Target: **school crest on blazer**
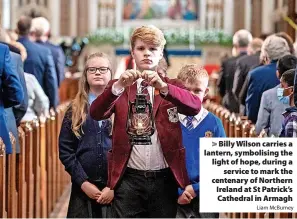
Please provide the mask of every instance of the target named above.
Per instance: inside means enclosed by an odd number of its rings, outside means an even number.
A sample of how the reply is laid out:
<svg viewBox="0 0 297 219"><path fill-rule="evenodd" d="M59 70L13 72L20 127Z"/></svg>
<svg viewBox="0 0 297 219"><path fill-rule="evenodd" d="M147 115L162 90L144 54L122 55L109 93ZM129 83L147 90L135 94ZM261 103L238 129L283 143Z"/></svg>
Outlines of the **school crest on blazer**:
<svg viewBox="0 0 297 219"><path fill-rule="evenodd" d="M169 121L175 123L177 123L179 120L178 114L177 107L173 107L168 109L167 108L168 117Z"/></svg>
<svg viewBox="0 0 297 219"><path fill-rule="evenodd" d="M211 131L207 131L206 133L205 131L205 137L210 137L208 138L213 137L213 133Z"/></svg>

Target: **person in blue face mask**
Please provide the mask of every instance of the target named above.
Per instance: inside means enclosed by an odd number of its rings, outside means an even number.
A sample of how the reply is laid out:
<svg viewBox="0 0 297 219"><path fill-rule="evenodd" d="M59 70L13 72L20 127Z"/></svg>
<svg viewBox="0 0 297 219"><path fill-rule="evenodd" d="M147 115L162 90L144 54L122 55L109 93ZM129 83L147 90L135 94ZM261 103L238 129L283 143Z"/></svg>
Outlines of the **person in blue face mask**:
<svg viewBox="0 0 297 219"><path fill-rule="evenodd" d="M295 105L294 104L294 95L293 97L294 89L294 78L296 70L297 69L292 69L287 71L282 75L281 80L281 85L279 89L278 87L277 93L278 97L281 102L286 103L290 105L291 106L285 109L287 110L283 113L284 119L282 126L282 130L280 136L281 137L297 137L297 109Z"/></svg>
<svg viewBox="0 0 297 219"><path fill-rule="evenodd" d="M262 94L261 101L256 124L256 132L258 136L264 128L268 136L279 136L282 129L282 123L284 119L282 115L286 108L290 106L288 101L284 97L282 101L278 98L281 89L278 92L278 88L282 88L286 85L279 84L273 88L266 91ZM286 55L279 59L277 63L276 75L279 80L285 72L296 67L297 63L297 58L292 55Z"/></svg>

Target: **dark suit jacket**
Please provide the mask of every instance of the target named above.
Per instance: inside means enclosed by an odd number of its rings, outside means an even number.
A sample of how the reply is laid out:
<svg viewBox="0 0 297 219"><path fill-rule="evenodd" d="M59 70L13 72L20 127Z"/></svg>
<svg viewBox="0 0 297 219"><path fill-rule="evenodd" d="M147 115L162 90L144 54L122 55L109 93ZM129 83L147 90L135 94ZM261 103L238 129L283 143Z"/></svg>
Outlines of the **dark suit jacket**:
<svg viewBox="0 0 297 219"><path fill-rule="evenodd" d="M23 65L20 55L17 54L13 52L10 52L10 53L12 60L12 66L13 70L17 72L23 89L24 97L22 101L19 105L13 107L7 108L5 110L7 125L8 130L13 134L16 140L16 153L20 153L20 147L18 135L18 131L17 127L20 123L21 120L25 114L27 110L28 104L28 97L26 83L24 78Z"/></svg>
<svg viewBox="0 0 297 219"><path fill-rule="evenodd" d="M260 62L260 52L255 53L257 54L252 55L248 55L241 57L237 60L235 73L233 85L233 92L237 98L238 98L247 76L251 68L255 66L258 66Z"/></svg>
<svg viewBox="0 0 297 219"><path fill-rule="evenodd" d="M241 90L239 94L239 100L240 104L245 106L246 96L247 98L247 92L249 84L249 80L250 80L249 76L249 72L248 75L247 75L243 85L242 86ZM260 63L259 65L254 66L249 70L251 71L256 68L261 66L264 65ZM246 116L246 111L245 114Z"/></svg>
<svg viewBox="0 0 297 219"><path fill-rule="evenodd" d="M12 153L12 149L9 136L9 132L7 128L7 122L4 113L5 113L4 108L11 107L20 104L23 99L23 89L16 71L13 70L11 62L11 55L10 57L8 46L0 44L0 136L4 142L6 149L6 153Z"/></svg>
<svg viewBox="0 0 297 219"><path fill-rule="evenodd" d="M61 47L53 44L48 41L47 42L37 41L37 43L38 43L45 46L45 47L49 48L52 54L54 62L57 75L57 76L58 88L63 80L64 80L65 76L64 68L65 66L65 56L63 51Z"/></svg>
<svg viewBox="0 0 297 219"><path fill-rule="evenodd" d="M155 119L155 124L158 131L158 135L165 158L174 175L179 186L183 188L189 184L185 163L185 150L182 144L182 135L179 121L173 122L169 120L168 109L176 108L179 113L195 116L201 110L201 103L198 97L183 89L182 84L176 80L170 80L166 78L163 80L168 84L169 92L166 97L159 95L155 95L153 106L153 112ZM100 120L108 118L114 113L114 121L112 141L112 151L109 152L108 157L108 169L109 173L108 186L113 189L121 177L125 170L132 148L129 142L129 138L126 132L126 126L128 110L128 89L119 97L113 94L111 90L113 83L117 80L113 80L108 85L106 89L92 104L90 110L90 115L96 120ZM136 83L130 87L130 101L134 101L136 92Z"/></svg>
<svg viewBox="0 0 297 219"><path fill-rule="evenodd" d="M260 103L263 92L276 86L280 83L280 82L276 75L276 62L269 63L271 64L260 66L258 67L249 72L248 77L249 77L249 81L246 100L246 108L248 119L252 121L255 125L257 121L258 112L260 107Z"/></svg>
<svg viewBox="0 0 297 219"><path fill-rule="evenodd" d="M20 105L15 106L13 107L13 111L15 118L17 126L19 126L20 123L27 110L28 106L28 96L26 83L24 75L23 63L20 55L13 52L11 52L12 62L13 66L16 70L18 74L19 78L23 88L24 97Z"/></svg>
<svg viewBox="0 0 297 219"><path fill-rule="evenodd" d="M40 84L43 89L45 93L48 97L50 102L50 107L56 108L58 101L58 89L57 76L54 64L53 58L49 49L44 46L38 44L30 41L27 37L21 37L18 41L23 44L27 51L27 58L24 63L24 71L34 75Z"/></svg>
<svg viewBox="0 0 297 219"><path fill-rule="evenodd" d="M237 103L237 101L233 93L232 92L234 76L236 68L236 63L239 58L247 54L245 53L241 53L241 54L235 57L231 57L222 62L221 68L221 72L220 77L218 81L219 92L221 96L222 97L223 97L222 101L222 105L232 112L238 113L239 111L239 107Z"/></svg>

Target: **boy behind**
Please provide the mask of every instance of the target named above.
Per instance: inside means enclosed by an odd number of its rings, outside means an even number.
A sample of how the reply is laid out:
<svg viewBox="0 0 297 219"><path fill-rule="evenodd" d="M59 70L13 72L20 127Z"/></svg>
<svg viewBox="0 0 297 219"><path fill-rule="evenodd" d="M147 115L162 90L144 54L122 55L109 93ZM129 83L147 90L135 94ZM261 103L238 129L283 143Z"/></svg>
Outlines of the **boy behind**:
<svg viewBox="0 0 297 219"><path fill-rule="evenodd" d="M195 218L219 218L219 213L200 213L199 210L199 145L201 137L226 137L224 129L221 120L213 114L202 107L200 111L196 116L186 116L182 114L179 114L179 119L181 124L183 140L183 144L186 149L186 167L191 184L187 185L185 189L179 188L178 208L177 217L186 218L194 217ZM181 80L185 87L193 94L197 96L200 99L201 103L209 90L208 85L209 76L205 69L195 64L188 64L183 67L178 74L177 78Z"/></svg>
<svg viewBox="0 0 297 219"><path fill-rule="evenodd" d="M295 105L294 104L294 78L296 69L292 69L287 71L282 75L282 76L280 80L281 84L280 88L278 90L278 98L283 102L290 104L290 107L286 108L286 110L283 114L284 118L284 121L282 127L282 131L280 137L297 137L297 109Z"/></svg>

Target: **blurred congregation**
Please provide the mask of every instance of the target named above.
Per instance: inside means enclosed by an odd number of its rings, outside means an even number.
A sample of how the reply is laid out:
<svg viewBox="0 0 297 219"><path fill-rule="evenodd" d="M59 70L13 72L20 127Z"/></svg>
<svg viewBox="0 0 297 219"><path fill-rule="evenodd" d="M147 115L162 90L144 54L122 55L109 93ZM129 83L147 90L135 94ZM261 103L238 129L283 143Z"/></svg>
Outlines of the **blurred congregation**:
<svg viewBox="0 0 297 219"><path fill-rule="evenodd" d="M297 137L297 70L296 15L295 10L297 3L292 0L276 1L267 9L278 18L273 19L263 12L272 1L256 0L148 1L112 1L88 0L86 5L83 0L27 1L18 1L1 0L0 4L3 11L13 6L26 9L18 9L19 15L6 12L1 14L0 45L0 217L5 218L17 218L66 217L70 193L70 183L82 186L84 180L89 179L76 158L62 158L73 149L67 151L65 143L82 145L81 135L105 133L100 141L96 138L96 144L112 144L112 129L116 123L113 118L98 119L99 123L93 123L94 113L89 113L93 100L97 105L98 99L91 96L92 86L89 78L84 78L85 74L93 75L110 73L110 77L103 87L108 87L107 82L117 79L121 80L121 75L128 70L136 70L136 59L131 54L133 47L131 35L132 31L125 29L148 25L155 25L163 31L167 42L156 70L160 77L182 80L183 68L191 64L192 72L206 73L207 85L201 99L201 108L213 115L218 126L222 126L219 136L207 130L202 137ZM297 218L297 213L220 213L219 218ZM166 32L166 28L182 28L184 24L187 28L185 44L179 45L173 33ZM196 40L201 29L212 31L219 28L229 40L221 39L222 33L212 32L203 39ZM90 67L91 60L98 58L103 61L108 56L108 67ZM95 42L105 29L113 27L117 29L98 43ZM71 113L76 112L69 117L72 123L68 122L69 106L73 107ZM169 12L161 10L165 1ZM74 131L68 136L61 135L70 130ZM107 164L101 162L105 169L96 171L107 171ZM112 145L107 148L102 146L105 155ZM104 173L102 177L108 181L110 176ZM92 144L92 135L85 144ZM122 6L118 10L116 4L120 2ZM48 18L50 13L54 14L57 8L57 14ZM122 20L112 14L119 13ZM72 106L82 106L80 111ZM226 17L232 10L232 18ZM108 187L104 184L100 192ZM169 111L169 119L174 120ZM84 122L92 127L86 128ZM208 39L215 35L214 40ZM73 170L71 165L77 165ZM94 180L94 186L99 181Z"/></svg>

